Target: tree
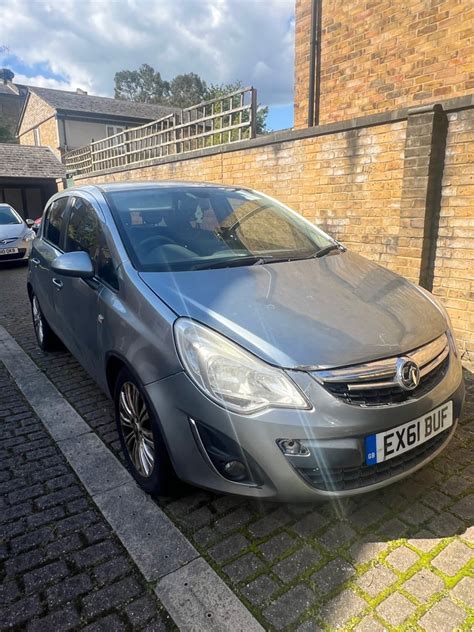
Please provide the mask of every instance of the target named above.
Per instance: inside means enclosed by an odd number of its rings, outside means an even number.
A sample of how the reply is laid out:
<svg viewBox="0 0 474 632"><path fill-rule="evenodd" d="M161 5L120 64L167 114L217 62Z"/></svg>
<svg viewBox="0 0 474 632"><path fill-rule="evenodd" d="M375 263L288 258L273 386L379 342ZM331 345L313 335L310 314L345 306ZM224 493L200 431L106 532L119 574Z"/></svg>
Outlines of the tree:
<svg viewBox="0 0 474 632"><path fill-rule="evenodd" d="M142 64L138 70L123 70L116 73L114 78L115 86L115 98L118 99L149 103L165 103L169 93L169 83L162 80L160 73L148 64Z"/></svg>
<svg viewBox="0 0 474 632"><path fill-rule="evenodd" d="M161 74L148 64L142 64L138 70L123 70L115 74L115 98L120 99L173 106L182 109L196 105L204 101L214 99L239 90L243 87L241 80L232 83L212 84L208 86L203 79L193 72L178 75L169 82L162 79ZM266 121L268 113L268 108L259 105L257 109L256 126L257 134L263 134L268 132Z"/></svg>
<svg viewBox="0 0 474 632"><path fill-rule="evenodd" d="M15 142L16 139L15 139L14 135L9 127L2 125L0 127L0 143L11 143Z"/></svg>
<svg viewBox="0 0 474 632"><path fill-rule="evenodd" d="M178 107L183 109L200 103L206 99L207 89L206 82L200 78L196 73L188 73L176 76L170 83L170 91L167 101L169 105Z"/></svg>
<svg viewBox="0 0 474 632"><path fill-rule="evenodd" d="M5 82L11 82L13 79L15 75L14 74L10 69L6 68L0 68L0 81ZM2 52L2 47L0 47L0 52Z"/></svg>
<svg viewBox="0 0 474 632"><path fill-rule="evenodd" d="M221 97L234 92L240 91L243 87L241 80L233 83L211 84L208 88L205 96L205 100L209 100ZM256 128L257 134L262 134L269 133L270 130L267 129L266 121L268 114L268 106L257 105Z"/></svg>

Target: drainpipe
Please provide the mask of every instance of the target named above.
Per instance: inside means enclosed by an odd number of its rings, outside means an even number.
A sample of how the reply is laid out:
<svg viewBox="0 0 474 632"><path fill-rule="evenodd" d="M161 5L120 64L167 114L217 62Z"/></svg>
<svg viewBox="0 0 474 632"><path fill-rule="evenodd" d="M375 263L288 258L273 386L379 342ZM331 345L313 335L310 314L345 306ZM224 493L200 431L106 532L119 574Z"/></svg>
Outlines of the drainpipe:
<svg viewBox="0 0 474 632"><path fill-rule="evenodd" d="M308 112L308 127L319 125L320 93L321 30L322 0L312 0L311 11L310 52L309 83Z"/></svg>

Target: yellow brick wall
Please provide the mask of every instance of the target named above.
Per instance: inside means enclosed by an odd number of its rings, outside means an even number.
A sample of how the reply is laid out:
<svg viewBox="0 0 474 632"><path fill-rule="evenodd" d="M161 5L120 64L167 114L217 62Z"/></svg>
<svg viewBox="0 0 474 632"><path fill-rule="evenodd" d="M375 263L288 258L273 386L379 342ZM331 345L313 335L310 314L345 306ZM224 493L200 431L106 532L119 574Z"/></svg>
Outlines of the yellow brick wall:
<svg viewBox="0 0 474 632"><path fill-rule="evenodd" d="M40 97L34 93L30 93L19 132L20 142L22 144L32 144L30 143L24 143L22 140L22 135L38 125L55 114L55 110L44 101Z"/></svg>
<svg viewBox="0 0 474 632"><path fill-rule="evenodd" d="M310 57L310 39L311 17L311 0L296 0L295 7L295 53L294 98L294 127L299 128L306 127L308 123L307 119L308 115L308 96Z"/></svg>
<svg viewBox="0 0 474 632"><path fill-rule="evenodd" d="M355 251L405 276L416 279L419 274L419 259L411 259L406 252L407 230L400 216L405 155L406 120L370 127L272 144L162 164L93 177L75 178L77 185L130 180L190 180L249 186L273 196L289 205ZM442 203L434 283L434 291L446 304L452 317L459 343L467 365L474 366L474 173L472 167L474 155L474 109L450 114Z"/></svg>
<svg viewBox="0 0 474 632"><path fill-rule="evenodd" d="M399 219L406 121L282 143L120 172L103 177L76 179L77 183L105 181L183 179L249 186L275 197L293 208L356 251L395 270L399 268L396 255L399 230Z"/></svg>
<svg viewBox="0 0 474 632"><path fill-rule="evenodd" d="M27 132L23 133L19 139L20 140L20 144L25 145L35 145L34 133L33 130L31 130Z"/></svg>
<svg viewBox="0 0 474 632"><path fill-rule="evenodd" d="M38 126L40 130L40 135L41 145L50 147L54 154L61 160L61 153L59 147L58 127L58 123L55 117L49 119Z"/></svg>
<svg viewBox="0 0 474 632"><path fill-rule="evenodd" d="M391 0L322 0L320 123L326 123L398 108L423 104L473 93L474 87L474 2L470 0L407 0L395 2ZM296 0L295 62L295 128L307 127L307 107L309 76L310 25L311 0Z"/></svg>
<svg viewBox="0 0 474 632"><path fill-rule="evenodd" d="M439 234L437 244L434 283L433 291L448 308L465 361L474 365L474 109L449 114L449 122L446 157L442 185L442 198Z"/></svg>
<svg viewBox="0 0 474 632"><path fill-rule="evenodd" d="M19 132L19 143L25 145L35 145L34 128L40 129L40 139L41 145L50 147L50 148L60 160L61 156L59 148L58 125L55 115L55 110L47 104L34 93L30 93L27 105Z"/></svg>

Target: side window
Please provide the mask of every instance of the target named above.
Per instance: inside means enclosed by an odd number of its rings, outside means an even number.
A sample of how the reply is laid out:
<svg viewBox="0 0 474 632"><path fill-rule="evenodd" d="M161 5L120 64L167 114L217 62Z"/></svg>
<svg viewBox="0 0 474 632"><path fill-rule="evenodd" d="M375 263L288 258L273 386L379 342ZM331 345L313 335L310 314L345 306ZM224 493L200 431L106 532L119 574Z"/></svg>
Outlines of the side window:
<svg viewBox="0 0 474 632"><path fill-rule="evenodd" d="M60 241L61 229L64 216L68 201L68 197L62 197L52 203L46 213L45 225L43 234L44 238L54 245L59 246Z"/></svg>
<svg viewBox="0 0 474 632"><path fill-rule="evenodd" d="M118 282L114 264L96 213L92 206L84 199L77 197L73 199L66 237L66 252L79 251L84 251L89 254L94 265L96 275L114 288L118 289Z"/></svg>

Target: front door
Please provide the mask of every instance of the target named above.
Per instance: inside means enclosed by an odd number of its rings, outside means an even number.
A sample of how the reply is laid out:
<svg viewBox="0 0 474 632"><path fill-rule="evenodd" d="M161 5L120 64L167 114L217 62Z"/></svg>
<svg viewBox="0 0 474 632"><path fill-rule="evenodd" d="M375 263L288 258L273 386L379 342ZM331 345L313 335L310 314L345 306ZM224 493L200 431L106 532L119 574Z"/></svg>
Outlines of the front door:
<svg viewBox="0 0 474 632"><path fill-rule="evenodd" d="M53 284L57 287L55 298L56 318L61 320L63 331L66 331L65 341L73 354L92 376L96 376L102 356L100 346L99 328L100 324L99 309L101 292L107 290L98 278L86 280L66 276L54 273ZM65 252L84 251L88 253L94 265L97 274L100 256L102 234L98 212L89 201L82 197L74 196L71 201L69 218L66 230L64 245Z"/></svg>

